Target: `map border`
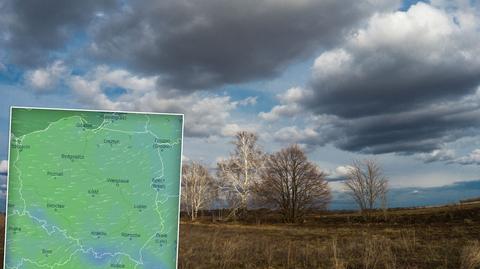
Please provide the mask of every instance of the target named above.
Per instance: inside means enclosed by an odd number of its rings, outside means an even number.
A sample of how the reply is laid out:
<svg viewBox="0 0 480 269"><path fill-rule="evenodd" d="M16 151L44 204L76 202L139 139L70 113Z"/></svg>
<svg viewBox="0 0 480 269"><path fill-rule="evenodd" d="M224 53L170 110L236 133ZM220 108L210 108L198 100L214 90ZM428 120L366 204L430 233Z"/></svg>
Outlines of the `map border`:
<svg viewBox="0 0 480 269"><path fill-rule="evenodd" d="M8 161L7 166L9 171L10 167L10 156L12 128L12 110L17 108L22 109L42 110L71 111L97 112L116 113L136 114L159 115L168 115L181 116L182 118L181 138L180 161L180 170L179 172L180 178L178 202L177 230L177 245L176 250L175 269L178 269L178 265L179 241L180 225L181 193L182 170L183 160L184 131L185 119L184 113L175 113L153 112L132 111L112 110L88 109L62 108L39 107L21 106L10 106L9 113L9 124L8 147L8 155L7 159ZM8 220L8 206L9 186L10 174L11 173L7 172L6 191L6 195L5 200L7 205L5 207L4 250L3 257L3 269L6 265L7 236Z"/></svg>

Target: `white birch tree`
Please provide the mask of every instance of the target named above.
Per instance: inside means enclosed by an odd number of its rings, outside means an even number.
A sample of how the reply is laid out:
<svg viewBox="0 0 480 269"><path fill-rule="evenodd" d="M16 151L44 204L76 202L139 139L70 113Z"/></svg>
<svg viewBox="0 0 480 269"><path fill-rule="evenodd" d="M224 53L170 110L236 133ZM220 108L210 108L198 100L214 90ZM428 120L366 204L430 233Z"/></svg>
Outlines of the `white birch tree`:
<svg viewBox="0 0 480 269"><path fill-rule="evenodd" d="M235 149L226 160L222 160L217 163L217 175L220 180L221 189L228 201L234 215L239 211L242 213L247 210L249 201L251 197L253 183L258 181L264 160L264 154L257 143L258 139L257 135L253 133L245 131L241 131L236 134L233 142Z"/></svg>
<svg viewBox="0 0 480 269"><path fill-rule="evenodd" d="M181 195L182 201L182 209L187 212L188 216L193 220L197 219L199 210L210 208L212 202L217 196L217 187L213 178L206 167L196 162L192 162L183 165L182 170L182 191Z"/></svg>

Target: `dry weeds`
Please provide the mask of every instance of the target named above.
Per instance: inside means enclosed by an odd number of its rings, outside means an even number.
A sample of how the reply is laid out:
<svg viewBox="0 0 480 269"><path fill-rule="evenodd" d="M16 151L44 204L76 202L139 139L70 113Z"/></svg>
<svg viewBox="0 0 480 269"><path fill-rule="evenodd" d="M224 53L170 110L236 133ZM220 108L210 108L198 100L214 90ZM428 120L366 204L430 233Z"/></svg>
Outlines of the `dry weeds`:
<svg viewBox="0 0 480 269"><path fill-rule="evenodd" d="M461 268L464 269L476 269L480 268L480 242L478 241L472 241L464 247L461 256Z"/></svg>
<svg viewBox="0 0 480 269"><path fill-rule="evenodd" d="M478 242L468 244L468 239L479 238L480 229L478 225L470 225L456 226L456 230L445 225L400 227L373 225L331 226L327 227L310 227L286 225L195 224L183 223L181 227L179 269L194 268L329 268L339 269L360 268L364 269L423 268L462 268L469 269L478 268L480 261L480 247Z"/></svg>

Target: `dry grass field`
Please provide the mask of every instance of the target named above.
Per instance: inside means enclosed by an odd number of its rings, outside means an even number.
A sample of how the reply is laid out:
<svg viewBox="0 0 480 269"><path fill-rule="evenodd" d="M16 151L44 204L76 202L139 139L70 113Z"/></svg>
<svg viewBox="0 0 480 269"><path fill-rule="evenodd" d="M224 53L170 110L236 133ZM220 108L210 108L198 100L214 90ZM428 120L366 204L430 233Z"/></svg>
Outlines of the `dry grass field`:
<svg viewBox="0 0 480 269"><path fill-rule="evenodd" d="M385 268L422 268L429 269L440 268L471 269L480 268L480 204L431 208L391 210L387 212L377 212L368 217L363 217L357 213L347 212L327 212L310 215L303 224L280 224L274 212L252 212L247 220L234 222L220 222L211 216L205 217L194 223L182 220L180 234L179 268L272 268L360 268L364 269ZM3 214L0 220L3 228ZM3 244L3 232L1 240Z"/></svg>
<svg viewBox="0 0 480 269"><path fill-rule="evenodd" d="M470 205L415 209L392 210L385 213L377 212L366 218L356 213L330 213L310 216L306 222L298 225L278 224L271 223L267 224L227 223L214 222L206 218L194 223L181 221L179 267L183 269L192 268L362 268L366 269L383 268L458 268L469 269L480 268L480 205Z"/></svg>

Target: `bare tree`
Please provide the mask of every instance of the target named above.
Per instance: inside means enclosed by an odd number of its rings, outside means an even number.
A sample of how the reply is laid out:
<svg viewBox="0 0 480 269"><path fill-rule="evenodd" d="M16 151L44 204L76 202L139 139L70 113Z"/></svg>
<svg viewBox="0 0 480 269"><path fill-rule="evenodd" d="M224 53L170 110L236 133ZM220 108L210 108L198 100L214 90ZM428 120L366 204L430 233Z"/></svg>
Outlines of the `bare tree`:
<svg viewBox="0 0 480 269"><path fill-rule="evenodd" d="M206 167L193 161L192 163L183 165L182 170L182 203L183 211L184 209L193 221L198 217L199 210L208 208L217 196L217 187L213 178Z"/></svg>
<svg viewBox="0 0 480 269"><path fill-rule="evenodd" d="M388 181L378 163L373 159L366 159L362 160L355 160L351 166L350 166L346 175L346 179L344 183L349 193L360 208L361 212L374 209L378 203L386 206L386 196L388 189Z"/></svg>
<svg viewBox="0 0 480 269"><path fill-rule="evenodd" d="M267 157L262 176L262 181L255 185L255 193L258 200L263 201L264 205L272 206L280 210L286 222L295 222L302 219L307 211L311 209L324 209L330 200L330 190L325 179L326 174L320 170L316 165L308 161L304 151L297 145L293 145Z"/></svg>
<svg viewBox="0 0 480 269"><path fill-rule="evenodd" d="M233 142L235 148L233 153L231 153L228 159L217 162L217 175L221 182L221 189L228 201L232 210L232 214L235 215L237 211L244 212L246 211L251 194L251 190L253 183L257 181L259 177L259 172L263 165L264 155L257 142L258 138L256 134L250 132L242 131L237 133Z"/></svg>

